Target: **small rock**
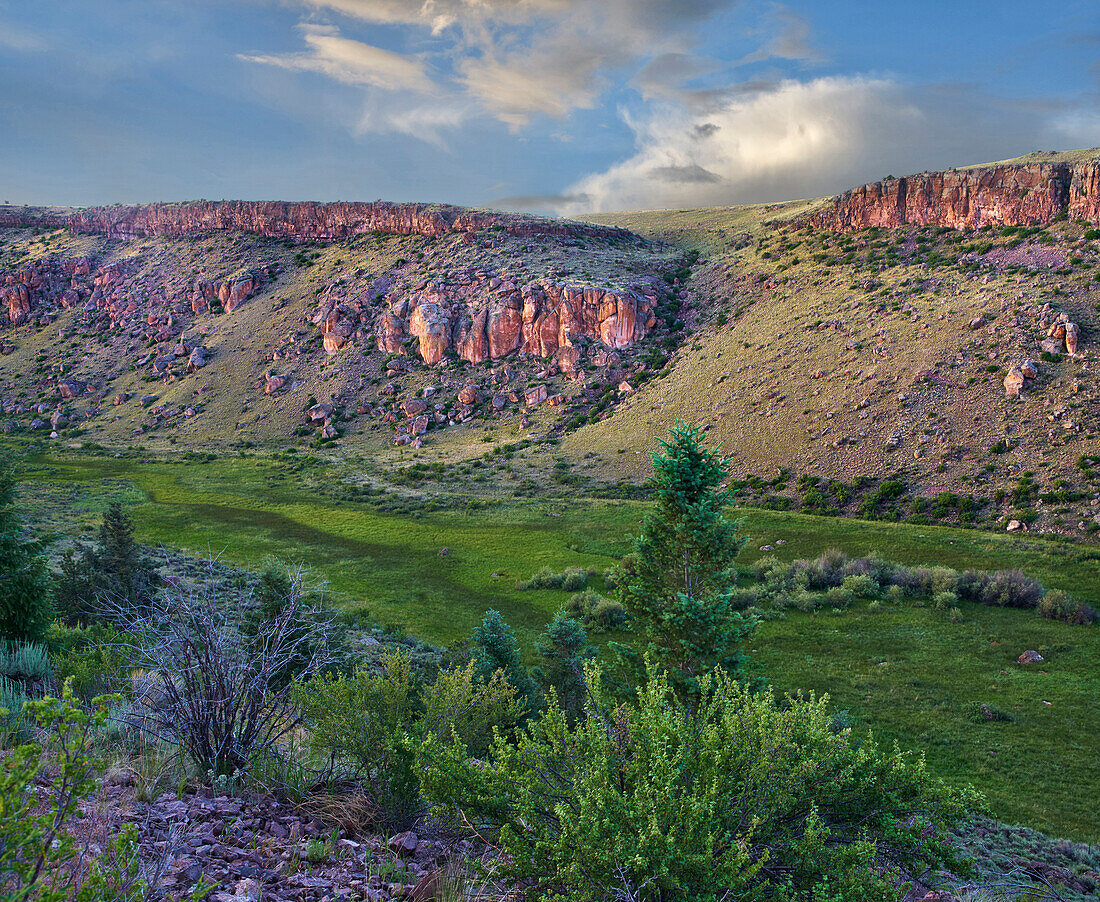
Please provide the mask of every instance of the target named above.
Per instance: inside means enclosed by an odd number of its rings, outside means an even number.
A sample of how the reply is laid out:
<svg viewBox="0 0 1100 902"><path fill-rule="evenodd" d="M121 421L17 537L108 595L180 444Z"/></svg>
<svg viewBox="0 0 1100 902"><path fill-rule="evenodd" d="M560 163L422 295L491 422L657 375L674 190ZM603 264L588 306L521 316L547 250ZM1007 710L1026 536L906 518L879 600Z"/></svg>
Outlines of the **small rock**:
<svg viewBox="0 0 1100 902"><path fill-rule="evenodd" d="M1020 655L1017 659L1017 662L1021 664L1027 664L1040 663L1044 661L1044 659L1037 651L1031 650L1027 650Z"/></svg>

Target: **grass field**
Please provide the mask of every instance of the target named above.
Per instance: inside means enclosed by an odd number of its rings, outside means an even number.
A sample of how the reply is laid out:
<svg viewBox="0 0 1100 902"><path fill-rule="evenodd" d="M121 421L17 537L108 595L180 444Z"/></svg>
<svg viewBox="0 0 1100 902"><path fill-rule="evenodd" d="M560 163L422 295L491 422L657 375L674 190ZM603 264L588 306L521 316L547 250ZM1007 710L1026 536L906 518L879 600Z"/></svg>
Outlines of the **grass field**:
<svg viewBox="0 0 1100 902"><path fill-rule="evenodd" d="M467 637L488 607L498 608L526 646L567 594L553 591L517 591L514 584L544 566L607 567L626 551L644 505L630 502L505 502L473 512L381 513L363 504L335 501L308 490L285 470L287 462L258 456L195 462L62 455L34 458L23 473L27 509L32 519L65 534L89 533L108 501L119 496L129 505L142 540L250 566L270 555L309 565L329 586L335 603L443 645ZM928 754L932 767L949 779L971 781L988 795L995 815L1079 840L1100 840L1100 776L1094 766L1100 747L1093 720L1100 695L1100 629L1045 621L1029 612L963 606L963 619L956 623L944 612L908 602L873 610L861 606L842 613L789 614L760 628L752 656L776 689L826 691L863 726ZM761 555L760 545L785 541L772 552L783 558L806 557L834 546L853 555L875 551L896 561L991 569L1015 566L1100 607L1100 553L1092 547L948 528L818 518L782 512L745 510L743 530L752 538L744 560ZM975 720L972 710L984 702L1016 718L1005 722ZM1038 669L1022 669L1013 662L1027 648L1037 649L1048 661Z"/></svg>

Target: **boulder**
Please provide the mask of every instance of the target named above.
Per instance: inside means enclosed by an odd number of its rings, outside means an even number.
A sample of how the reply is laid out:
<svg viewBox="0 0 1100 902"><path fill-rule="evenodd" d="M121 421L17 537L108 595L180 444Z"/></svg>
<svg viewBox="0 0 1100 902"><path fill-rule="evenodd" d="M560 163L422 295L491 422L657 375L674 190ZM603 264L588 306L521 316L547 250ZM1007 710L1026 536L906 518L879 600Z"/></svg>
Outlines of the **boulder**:
<svg viewBox="0 0 1100 902"><path fill-rule="evenodd" d="M1020 365L1021 372L1025 379L1034 379L1037 377L1039 372L1038 365L1034 360L1027 358Z"/></svg>
<svg viewBox="0 0 1100 902"><path fill-rule="evenodd" d="M1027 650L1020 655L1017 659L1017 663L1024 664L1042 663L1044 659L1036 650Z"/></svg>
<svg viewBox="0 0 1100 902"><path fill-rule="evenodd" d="M324 421L331 417L334 411L333 404L319 403L309 409L306 414L311 421L316 424Z"/></svg>
<svg viewBox="0 0 1100 902"><path fill-rule="evenodd" d="M412 430L415 435L423 435L427 431L429 423L429 417L425 415L420 415L415 418L412 425Z"/></svg>
<svg viewBox="0 0 1100 902"><path fill-rule="evenodd" d="M458 396L459 402L465 405L472 405L476 403L478 395L476 385L468 384L459 391Z"/></svg>
<svg viewBox="0 0 1100 902"><path fill-rule="evenodd" d="M1066 323L1065 343L1067 352L1072 356L1078 355L1079 337L1079 327L1073 323Z"/></svg>
<svg viewBox="0 0 1100 902"><path fill-rule="evenodd" d="M547 399L547 390L545 384L541 384L526 389L524 393L524 404L529 407L535 406L543 402Z"/></svg>
<svg viewBox="0 0 1100 902"><path fill-rule="evenodd" d="M493 394L491 404L496 411L502 410L506 406L507 400L506 396L501 393L497 392Z"/></svg>
<svg viewBox="0 0 1100 902"><path fill-rule="evenodd" d="M413 398L402 402L401 407L404 414L409 417L415 416L427 410L428 406L426 402L420 399Z"/></svg>
<svg viewBox="0 0 1100 902"><path fill-rule="evenodd" d="M1019 398L1020 392L1024 385L1024 375L1021 367L1014 366L1010 369L1003 382L1007 398Z"/></svg>
<svg viewBox="0 0 1100 902"><path fill-rule="evenodd" d="M269 395L273 394L285 385L286 381L285 377L278 375L269 372L265 374L264 383L264 392Z"/></svg>
<svg viewBox="0 0 1100 902"><path fill-rule="evenodd" d="M395 835L389 839L387 846L390 851L400 857L405 858L412 856L415 853L418 842L418 836L409 830Z"/></svg>

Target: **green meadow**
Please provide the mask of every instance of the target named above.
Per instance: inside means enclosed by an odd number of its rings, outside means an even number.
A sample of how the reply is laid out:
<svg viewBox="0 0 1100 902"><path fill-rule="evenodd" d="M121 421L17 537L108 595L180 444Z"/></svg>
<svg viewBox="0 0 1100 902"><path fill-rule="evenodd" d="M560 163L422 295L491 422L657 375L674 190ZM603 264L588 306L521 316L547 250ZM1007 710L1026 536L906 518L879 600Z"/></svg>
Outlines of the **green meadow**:
<svg viewBox="0 0 1100 902"><path fill-rule="evenodd" d="M607 569L629 548L629 536L646 509L642 502L495 499L481 495L478 506L388 514L365 503L339 500L317 490L318 480L343 478L334 471L303 482L285 457L129 459L64 453L29 458L21 475L29 518L60 535L92 531L103 508L116 497L127 503L142 541L252 567L269 555L308 566L338 606L442 645L466 638L488 608L497 608L527 647L568 593L516 590L516 583L543 567ZM881 739L926 752L930 765L947 779L971 781L986 794L995 816L1074 839L1099 841L1100 737L1094 718L1100 696L1100 629L1044 620L1032 612L961 605L961 618L916 600L804 614L793 611L760 627L750 654L776 690L828 692L858 730L870 726ZM747 562L767 552L783 559L812 556L834 547L854 556L875 552L895 561L988 569L1019 567L1051 588L1062 588L1100 608L1100 551L1091 546L949 528L822 518L790 513L748 509L737 512L751 541L742 558ZM1047 662L1025 669L1014 661L1024 649L1038 649ZM984 703L1012 719L990 721L976 713Z"/></svg>

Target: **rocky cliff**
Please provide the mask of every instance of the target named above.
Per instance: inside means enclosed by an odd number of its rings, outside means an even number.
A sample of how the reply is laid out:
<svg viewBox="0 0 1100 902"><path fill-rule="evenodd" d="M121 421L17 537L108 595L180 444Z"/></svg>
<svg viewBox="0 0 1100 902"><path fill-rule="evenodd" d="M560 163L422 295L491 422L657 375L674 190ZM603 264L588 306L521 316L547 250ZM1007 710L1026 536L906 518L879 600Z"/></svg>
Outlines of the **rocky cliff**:
<svg viewBox="0 0 1100 902"><path fill-rule="evenodd" d="M895 227L908 223L956 228L977 227L988 224L1029 226L1049 223L1061 214L1093 223L1100 222L1100 159L1071 163L1046 163L1004 164L886 179L844 192L822 210L810 215L810 222L817 227L846 230L876 226Z"/></svg>
<svg viewBox="0 0 1100 902"><path fill-rule="evenodd" d="M161 235L183 235L222 229L295 240L338 240L375 232L405 235L439 236L443 234L498 230L522 237L549 235L561 237L591 237L631 239L635 236L625 230L586 223L431 204L407 204L383 202L356 202L198 201L139 205L118 205L70 210L8 206L0 206L0 228L29 227L68 228L77 233L93 233L124 239Z"/></svg>

